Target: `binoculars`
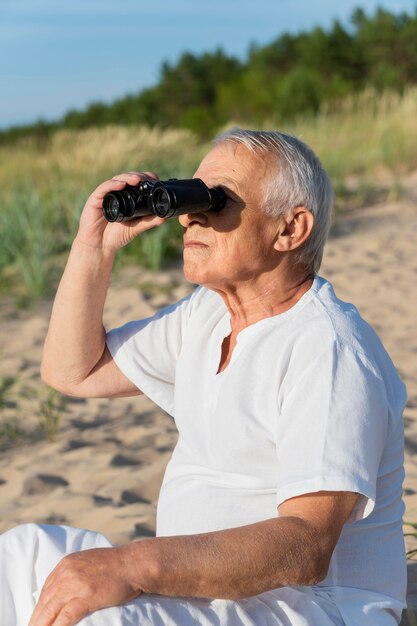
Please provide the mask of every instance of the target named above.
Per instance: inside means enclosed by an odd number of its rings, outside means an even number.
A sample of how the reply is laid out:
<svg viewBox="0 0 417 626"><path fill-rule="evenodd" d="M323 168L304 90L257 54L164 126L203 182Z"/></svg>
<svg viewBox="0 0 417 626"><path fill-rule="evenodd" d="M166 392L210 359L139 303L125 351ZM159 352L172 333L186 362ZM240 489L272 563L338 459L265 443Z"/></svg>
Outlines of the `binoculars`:
<svg viewBox="0 0 417 626"><path fill-rule="evenodd" d="M206 211L219 211L225 206L227 198L225 193L221 187L208 188L201 179L170 179L166 181L152 181L146 180L142 181L136 186L127 185L124 189L107 193L104 197L102 210L107 222L119 222L132 220L147 215L154 215L163 218L167 218L187 213L192 213Z"/></svg>

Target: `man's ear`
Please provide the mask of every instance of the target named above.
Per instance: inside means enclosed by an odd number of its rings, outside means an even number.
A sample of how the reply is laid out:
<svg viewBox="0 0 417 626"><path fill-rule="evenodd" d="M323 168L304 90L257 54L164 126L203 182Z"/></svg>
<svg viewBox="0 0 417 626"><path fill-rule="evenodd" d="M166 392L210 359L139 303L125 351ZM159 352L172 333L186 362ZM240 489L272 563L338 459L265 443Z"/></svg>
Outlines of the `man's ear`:
<svg viewBox="0 0 417 626"><path fill-rule="evenodd" d="M314 225L314 216L309 210L302 206L295 208L290 216L284 217L279 228L274 246L275 250L280 252L284 252L295 249L304 243L309 236Z"/></svg>

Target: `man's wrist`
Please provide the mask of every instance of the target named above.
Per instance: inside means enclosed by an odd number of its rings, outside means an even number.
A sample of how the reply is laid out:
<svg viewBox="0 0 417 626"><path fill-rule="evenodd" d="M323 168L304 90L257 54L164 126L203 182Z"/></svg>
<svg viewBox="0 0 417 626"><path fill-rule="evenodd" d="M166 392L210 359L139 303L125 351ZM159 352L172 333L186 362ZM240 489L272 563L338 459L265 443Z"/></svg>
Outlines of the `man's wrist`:
<svg viewBox="0 0 417 626"><path fill-rule="evenodd" d="M83 240L82 236L77 235L73 241L72 246L73 249L82 254L85 253L91 255L100 256L113 262L116 255L117 250L112 248L100 245L94 245L93 243L87 242Z"/></svg>
<svg viewBox="0 0 417 626"><path fill-rule="evenodd" d="M160 581L162 570L157 555L159 551L155 550L158 539L149 539L136 541L121 547L126 566L126 571L129 572L129 578L133 585L145 593L155 593L158 588L158 581Z"/></svg>

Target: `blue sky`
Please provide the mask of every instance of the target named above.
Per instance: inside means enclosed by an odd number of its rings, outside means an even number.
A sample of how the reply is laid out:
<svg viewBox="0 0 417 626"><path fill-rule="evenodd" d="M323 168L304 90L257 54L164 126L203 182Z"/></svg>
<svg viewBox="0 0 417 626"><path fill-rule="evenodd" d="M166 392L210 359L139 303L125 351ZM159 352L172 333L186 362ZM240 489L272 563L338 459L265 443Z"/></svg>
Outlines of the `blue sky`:
<svg viewBox="0 0 417 626"><path fill-rule="evenodd" d="M157 82L162 61L175 62L181 52L186 50L198 53L212 50L220 46L229 53L244 57L251 42L266 44L286 31L308 30L317 25L329 27L335 18L346 24L355 6L360 6L368 13L381 6L395 12L405 11L415 14L417 0L210 0L206 3L195 0L41 0L0 0L0 128L32 122L38 119L56 119L72 108L82 108L91 101L100 100L109 102L128 93L132 93Z"/></svg>

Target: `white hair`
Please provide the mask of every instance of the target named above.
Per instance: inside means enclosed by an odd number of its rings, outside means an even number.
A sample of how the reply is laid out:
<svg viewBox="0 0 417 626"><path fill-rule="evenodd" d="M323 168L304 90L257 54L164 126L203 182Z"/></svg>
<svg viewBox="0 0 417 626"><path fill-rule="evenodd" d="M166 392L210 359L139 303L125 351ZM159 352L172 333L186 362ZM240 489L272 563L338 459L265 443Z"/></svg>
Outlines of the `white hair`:
<svg viewBox="0 0 417 626"><path fill-rule="evenodd" d="M292 210L298 206L303 206L314 215L314 225L311 233L306 241L301 247L296 259L314 273L318 271L322 261L324 245L330 228L333 199L333 192L329 178L316 155L307 145L295 137L276 131L255 131L233 128L215 137L214 145L227 141L243 145L255 153L267 153L276 162L276 174L265 183L262 209L268 214L278 217L291 214Z"/></svg>

